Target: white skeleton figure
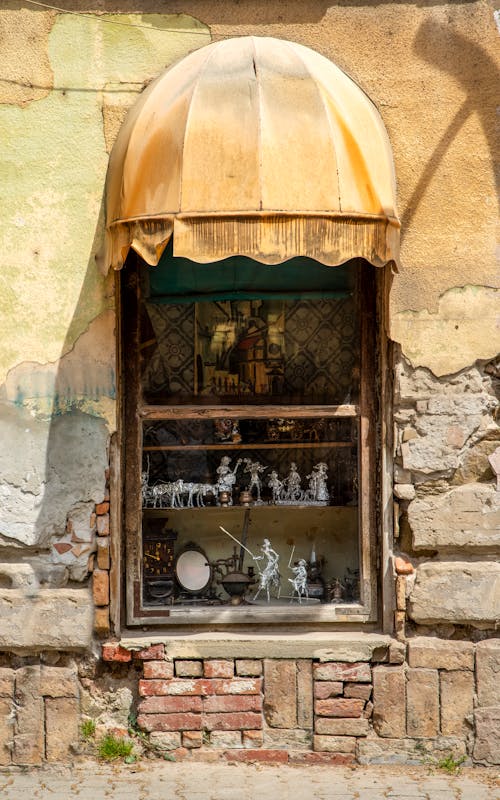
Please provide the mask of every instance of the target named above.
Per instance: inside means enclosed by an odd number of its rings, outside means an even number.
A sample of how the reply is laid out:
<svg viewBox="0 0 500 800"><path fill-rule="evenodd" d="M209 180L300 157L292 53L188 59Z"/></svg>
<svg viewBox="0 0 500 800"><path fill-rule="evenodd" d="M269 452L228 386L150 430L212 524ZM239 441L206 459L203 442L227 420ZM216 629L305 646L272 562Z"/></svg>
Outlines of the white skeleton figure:
<svg viewBox="0 0 500 800"><path fill-rule="evenodd" d="M283 481L279 479L278 474L276 470L272 470L267 484L272 490L272 499L275 504L280 499L283 486Z"/></svg>
<svg viewBox="0 0 500 800"><path fill-rule="evenodd" d="M273 585L277 590L277 595L279 598L281 582L281 577L278 566L279 560L279 556L276 551L272 548L269 540L265 538L261 547L262 555L253 557L255 561L261 560L265 558L267 562L264 567L260 572L259 579L259 587L253 599L256 600L262 590L266 590L267 601L270 602L270 589Z"/></svg>
<svg viewBox="0 0 500 800"><path fill-rule="evenodd" d="M293 587L293 593L290 602L293 602L296 593L297 594L299 605L304 595L308 599L307 578L307 563L304 559L300 559L297 566L291 568L295 576L294 578L288 578Z"/></svg>
<svg viewBox="0 0 500 800"><path fill-rule="evenodd" d="M261 462L253 461L247 457L243 461L247 464L243 471L250 473L250 480L248 488L248 492L252 493L254 488L256 489L257 497L257 502L260 502L261 498L261 492L262 482L260 476L260 474L268 468L259 463Z"/></svg>

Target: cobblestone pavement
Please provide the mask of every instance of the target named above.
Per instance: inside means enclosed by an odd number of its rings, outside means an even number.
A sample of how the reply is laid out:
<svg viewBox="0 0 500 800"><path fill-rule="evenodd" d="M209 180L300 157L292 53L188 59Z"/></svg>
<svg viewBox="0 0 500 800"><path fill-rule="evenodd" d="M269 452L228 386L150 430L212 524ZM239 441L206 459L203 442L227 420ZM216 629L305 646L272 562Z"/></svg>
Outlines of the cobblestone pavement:
<svg viewBox="0 0 500 800"><path fill-rule="evenodd" d="M349 768L318 765L306 767L292 766L237 765L225 763L171 763L146 761L133 765L105 765L87 760L71 767L53 766L38 769L6 768L0 771L0 799L5 800L107 800L258 800L500 800L500 771L467 768L458 775L452 776L424 768L385 767L363 767Z"/></svg>

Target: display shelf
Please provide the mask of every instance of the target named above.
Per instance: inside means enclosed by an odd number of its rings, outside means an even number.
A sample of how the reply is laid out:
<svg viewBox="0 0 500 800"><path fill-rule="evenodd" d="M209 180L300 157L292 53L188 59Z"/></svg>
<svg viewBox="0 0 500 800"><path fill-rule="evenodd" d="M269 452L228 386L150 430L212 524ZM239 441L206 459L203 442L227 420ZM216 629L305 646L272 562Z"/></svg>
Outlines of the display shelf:
<svg viewBox="0 0 500 800"><path fill-rule="evenodd" d="M312 405L308 406L282 405L203 405L173 405L167 406L143 405L139 410L139 416L145 420L198 419L215 419L226 418L231 419L250 418L283 417L308 418L317 417L336 418L351 418L359 416L359 406L350 404L338 405Z"/></svg>
<svg viewBox="0 0 500 800"><path fill-rule="evenodd" d="M353 447L357 444L352 441L329 441L327 442L289 442L255 443L232 443L232 442L208 444L186 445L170 445L144 446L142 451L161 451L214 450L252 450L277 449L303 449L341 447Z"/></svg>

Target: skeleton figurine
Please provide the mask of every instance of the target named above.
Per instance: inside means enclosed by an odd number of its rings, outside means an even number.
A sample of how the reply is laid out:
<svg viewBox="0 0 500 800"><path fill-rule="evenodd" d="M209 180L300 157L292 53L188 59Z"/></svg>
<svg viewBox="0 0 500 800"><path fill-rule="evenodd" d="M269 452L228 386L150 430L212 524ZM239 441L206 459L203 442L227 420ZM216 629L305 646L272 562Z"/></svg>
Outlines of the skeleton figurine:
<svg viewBox="0 0 500 800"><path fill-rule="evenodd" d="M281 577L278 566L279 560L279 554L273 549L269 540L265 538L261 547L262 555L253 557L255 561L267 559L267 563L264 566L259 575L259 587L253 599L256 600L261 591L265 590L267 598L267 602L270 602L270 590L273 585L277 590L277 595L279 598L281 583Z"/></svg>
<svg viewBox="0 0 500 800"><path fill-rule="evenodd" d="M232 492L236 479L237 470L241 463L241 459L238 459L233 471L230 467L231 460L229 456L223 456L219 466L216 471L218 477L215 487L218 493L227 492L230 494L231 498L228 505L232 505Z"/></svg>
<svg viewBox="0 0 500 800"><path fill-rule="evenodd" d="M260 475L269 467L265 467L257 461L253 461L248 458L242 459L246 465L244 472L250 473L250 478L248 490L251 494L255 488L257 496L256 503L261 503L261 495L262 481Z"/></svg>
<svg viewBox="0 0 500 800"><path fill-rule="evenodd" d="M283 481L279 479L278 474L276 470L272 470L270 474L269 479L267 483L268 487L272 490L272 502L277 503L281 498L281 494L283 487Z"/></svg>
<svg viewBox="0 0 500 800"><path fill-rule="evenodd" d="M286 488L285 499L291 501L298 501L301 496L301 477L297 470L297 466L295 462L291 462L290 469L288 475L283 482L286 484Z"/></svg>
<svg viewBox="0 0 500 800"><path fill-rule="evenodd" d="M294 588L290 602L293 602L295 595L297 595L299 604L302 602L302 598L304 595L308 599L307 577L308 579L307 570L307 562L303 559L299 559L297 566L291 567L291 569L295 577L288 579Z"/></svg>

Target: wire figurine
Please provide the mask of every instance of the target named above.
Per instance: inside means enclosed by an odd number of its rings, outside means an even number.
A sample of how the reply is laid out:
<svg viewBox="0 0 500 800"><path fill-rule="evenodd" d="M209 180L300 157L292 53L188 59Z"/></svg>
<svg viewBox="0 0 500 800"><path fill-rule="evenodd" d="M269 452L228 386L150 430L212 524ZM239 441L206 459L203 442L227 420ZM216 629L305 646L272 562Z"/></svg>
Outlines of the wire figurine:
<svg viewBox="0 0 500 800"><path fill-rule="evenodd" d="M259 587L253 599L255 601L262 591L266 591L267 602L270 603L270 589L274 586L277 591L277 596L279 599L281 587L281 577L278 566L279 562L279 555L272 547L269 539L265 538L261 547L262 555L252 557L256 562L267 558L267 562L259 572Z"/></svg>

